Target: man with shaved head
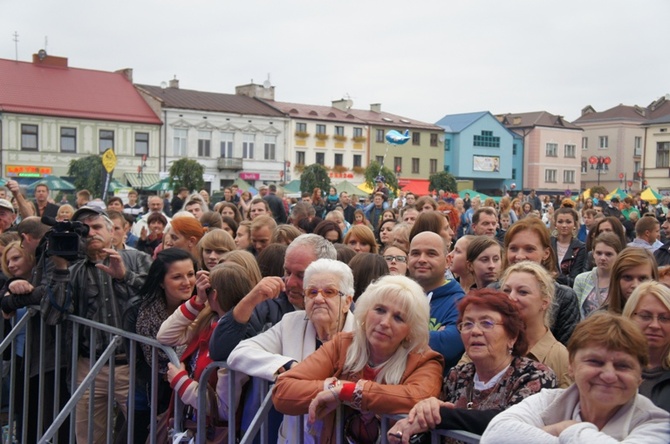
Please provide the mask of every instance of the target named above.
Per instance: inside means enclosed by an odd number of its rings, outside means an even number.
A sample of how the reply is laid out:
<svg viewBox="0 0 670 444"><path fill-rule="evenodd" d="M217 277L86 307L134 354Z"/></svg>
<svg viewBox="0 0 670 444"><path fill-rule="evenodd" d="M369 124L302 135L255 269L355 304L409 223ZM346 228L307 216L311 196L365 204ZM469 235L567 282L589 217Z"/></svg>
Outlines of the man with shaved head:
<svg viewBox="0 0 670 444"><path fill-rule="evenodd" d="M421 232L412 238L408 259L408 267L412 278L420 284L429 299L430 307L430 337L429 344L432 349L442 354L445 360L445 374L457 363L464 352L464 347L457 328L458 313L457 304L464 296L464 292L456 280L445 280L445 272L447 265L447 257L448 249L444 240L437 234L433 232Z"/></svg>

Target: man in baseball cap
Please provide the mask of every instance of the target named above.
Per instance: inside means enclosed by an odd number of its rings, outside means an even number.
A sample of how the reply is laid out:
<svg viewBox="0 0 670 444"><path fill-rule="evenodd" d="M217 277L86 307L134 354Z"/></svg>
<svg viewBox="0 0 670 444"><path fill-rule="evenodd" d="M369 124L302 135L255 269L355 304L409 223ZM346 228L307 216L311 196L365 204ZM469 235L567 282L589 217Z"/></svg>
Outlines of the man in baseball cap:
<svg viewBox="0 0 670 444"><path fill-rule="evenodd" d="M13 224L16 219L16 213L12 203L5 199L0 199L0 233L7 231L13 226Z"/></svg>

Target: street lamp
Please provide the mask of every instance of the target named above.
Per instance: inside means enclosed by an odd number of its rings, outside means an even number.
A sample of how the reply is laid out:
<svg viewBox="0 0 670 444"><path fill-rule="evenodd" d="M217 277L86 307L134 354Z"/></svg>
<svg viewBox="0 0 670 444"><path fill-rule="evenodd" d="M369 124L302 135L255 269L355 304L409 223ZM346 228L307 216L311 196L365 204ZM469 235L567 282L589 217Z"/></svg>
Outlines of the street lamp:
<svg viewBox="0 0 670 444"><path fill-rule="evenodd" d="M602 171L608 172L609 168L609 164L611 163L611 158L608 156L592 156L589 158L589 162L591 165L591 169L597 169L597 185L600 186L600 176Z"/></svg>

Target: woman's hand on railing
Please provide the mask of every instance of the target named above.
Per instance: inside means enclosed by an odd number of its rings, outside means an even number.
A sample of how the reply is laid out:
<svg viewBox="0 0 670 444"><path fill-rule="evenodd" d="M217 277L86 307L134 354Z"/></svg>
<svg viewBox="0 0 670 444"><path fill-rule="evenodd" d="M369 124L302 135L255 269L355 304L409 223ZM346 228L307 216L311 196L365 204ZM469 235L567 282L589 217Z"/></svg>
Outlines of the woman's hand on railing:
<svg viewBox="0 0 670 444"><path fill-rule="evenodd" d="M317 394L317 395L312 401L309 406L308 415L308 420L309 424L313 424L318 419L320 419L336 409L340 404L339 393L341 389L341 386L324 390Z"/></svg>
<svg viewBox="0 0 670 444"><path fill-rule="evenodd" d="M179 367L176 366L171 363L167 364L168 368L167 375L168 382L171 383L175 376L182 372L186 370L185 363L181 362Z"/></svg>

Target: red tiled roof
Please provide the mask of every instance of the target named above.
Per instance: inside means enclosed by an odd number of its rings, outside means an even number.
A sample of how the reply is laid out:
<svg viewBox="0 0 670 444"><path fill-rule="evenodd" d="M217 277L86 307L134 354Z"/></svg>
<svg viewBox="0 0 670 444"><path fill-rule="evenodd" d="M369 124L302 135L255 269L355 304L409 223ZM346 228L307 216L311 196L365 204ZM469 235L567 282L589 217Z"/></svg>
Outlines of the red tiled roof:
<svg viewBox="0 0 670 444"><path fill-rule="evenodd" d="M284 117L283 113L277 110L260 100L244 95L207 92L177 88L173 87L163 88L159 86L145 85L138 84L137 87L147 92L162 103L164 107L171 108L195 110L215 112L224 112L247 115L257 115L273 117Z"/></svg>
<svg viewBox="0 0 670 444"><path fill-rule="evenodd" d="M42 64L37 64L0 59L0 111L35 115L103 120L134 123L161 124L160 120L124 74Z"/></svg>
<svg viewBox="0 0 670 444"><path fill-rule="evenodd" d="M395 128L412 129L412 128L430 130L441 132L445 132L443 128L434 124L424 122L385 112L378 112L370 110L364 110L352 109L351 113L362 120L366 121L370 125L391 127Z"/></svg>
<svg viewBox="0 0 670 444"><path fill-rule="evenodd" d="M598 112L590 108L592 111L584 114L574 121L575 124L590 122L605 121L619 121L623 120L634 121L645 121L646 119L645 115L648 111L646 109L635 106L628 106L621 104L604 111Z"/></svg>

